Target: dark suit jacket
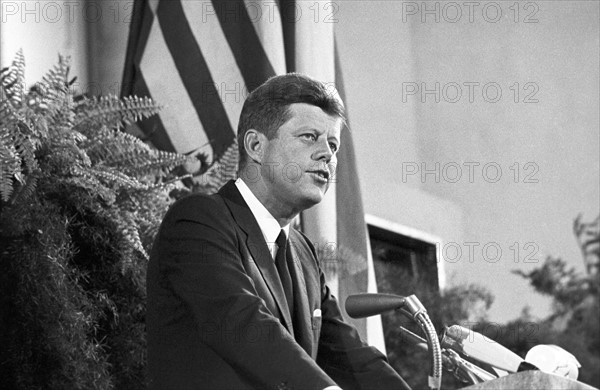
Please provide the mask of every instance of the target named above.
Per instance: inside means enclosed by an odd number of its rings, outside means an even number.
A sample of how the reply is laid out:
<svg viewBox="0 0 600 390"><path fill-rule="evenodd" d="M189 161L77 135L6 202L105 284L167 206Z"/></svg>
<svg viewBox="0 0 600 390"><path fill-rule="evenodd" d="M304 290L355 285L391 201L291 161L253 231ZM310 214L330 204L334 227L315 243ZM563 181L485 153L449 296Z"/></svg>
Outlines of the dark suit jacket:
<svg viewBox="0 0 600 390"><path fill-rule="evenodd" d="M292 324L275 265L258 224L232 180L213 196L195 194L177 201L165 216L153 247L147 275L148 303L147 314L148 350L148 370L151 389L206 389L210 390L275 389L322 389L336 383L345 389L401 389L401 379L387 363L383 354L361 342L356 329L343 321L336 299L330 294L311 243L298 231L290 229L289 243L295 266L290 270L295 285L294 304L297 311L295 330Z"/></svg>

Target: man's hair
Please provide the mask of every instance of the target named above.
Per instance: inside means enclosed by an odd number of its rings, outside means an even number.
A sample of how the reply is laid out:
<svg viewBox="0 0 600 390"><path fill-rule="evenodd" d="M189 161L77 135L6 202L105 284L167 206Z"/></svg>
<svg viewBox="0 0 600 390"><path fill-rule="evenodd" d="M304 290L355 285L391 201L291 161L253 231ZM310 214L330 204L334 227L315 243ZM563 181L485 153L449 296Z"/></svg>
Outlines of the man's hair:
<svg viewBox="0 0 600 390"><path fill-rule="evenodd" d="M296 103L305 103L319 107L327 114L338 117L345 121L344 107L333 84L328 85L298 73L291 73L272 77L249 94L243 106L239 121L237 138L239 149L239 168L245 166L247 155L244 145L245 134L250 128L266 135L268 139L275 138L279 127L289 120L289 105Z"/></svg>

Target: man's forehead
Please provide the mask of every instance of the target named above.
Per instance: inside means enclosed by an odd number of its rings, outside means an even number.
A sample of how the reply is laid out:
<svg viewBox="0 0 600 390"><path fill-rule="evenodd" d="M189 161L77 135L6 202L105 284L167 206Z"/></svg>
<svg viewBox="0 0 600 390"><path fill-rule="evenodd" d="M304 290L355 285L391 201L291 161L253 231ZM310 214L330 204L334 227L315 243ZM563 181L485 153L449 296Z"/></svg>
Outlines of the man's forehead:
<svg viewBox="0 0 600 390"><path fill-rule="evenodd" d="M343 122L342 118L336 117L337 119L336 125L332 131L328 136L336 139L341 142L341 134L343 126Z"/></svg>
<svg viewBox="0 0 600 390"><path fill-rule="evenodd" d="M328 114L323 111L317 112L298 112L291 116L287 122L297 131L306 130L313 130L325 135L329 139L336 139L340 141L342 126L343 128L343 119L337 116ZM317 106L316 108L320 110Z"/></svg>
<svg viewBox="0 0 600 390"><path fill-rule="evenodd" d="M305 103L291 103L287 108L288 117L288 121L294 119L300 120L304 119L309 120L323 121L332 123L335 122L340 122L340 128L343 119L337 115L328 113L321 108L317 106L311 104Z"/></svg>

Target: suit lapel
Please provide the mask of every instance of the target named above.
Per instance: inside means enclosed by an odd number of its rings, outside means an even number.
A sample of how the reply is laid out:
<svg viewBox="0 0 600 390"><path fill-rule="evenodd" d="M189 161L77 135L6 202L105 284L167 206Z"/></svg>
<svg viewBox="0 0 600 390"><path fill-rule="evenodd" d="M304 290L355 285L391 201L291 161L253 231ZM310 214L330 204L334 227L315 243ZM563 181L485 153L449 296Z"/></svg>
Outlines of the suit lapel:
<svg viewBox="0 0 600 390"><path fill-rule="evenodd" d="M283 317L284 325L293 337L294 334L290 312L280 280L272 257L259 226L251 211L236 187L234 181L229 181L219 192L226 200L234 218L239 226L247 236L246 244L265 282L274 298L280 312Z"/></svg>

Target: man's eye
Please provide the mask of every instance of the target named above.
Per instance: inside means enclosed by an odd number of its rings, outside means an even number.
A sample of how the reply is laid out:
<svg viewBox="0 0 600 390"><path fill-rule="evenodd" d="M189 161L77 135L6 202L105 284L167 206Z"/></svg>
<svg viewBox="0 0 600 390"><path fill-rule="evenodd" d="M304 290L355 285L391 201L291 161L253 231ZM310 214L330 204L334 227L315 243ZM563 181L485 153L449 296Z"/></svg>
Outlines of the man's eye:
<svg viewBox="0 0 600 390"><path fill-rule="evenodd" d="M337 144L333 143L329 143L330 149L333 151L331 152L335 152L339 149L338 148Z"/></svg>
<svg viewBox="0 0 600 390"><path fill-rule="evenodd" d="M303 137L308 139L312 141L315 141L316 140L316 136L315 135L310 133L307 133L302 135Z"/></svg>

